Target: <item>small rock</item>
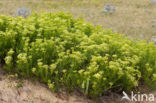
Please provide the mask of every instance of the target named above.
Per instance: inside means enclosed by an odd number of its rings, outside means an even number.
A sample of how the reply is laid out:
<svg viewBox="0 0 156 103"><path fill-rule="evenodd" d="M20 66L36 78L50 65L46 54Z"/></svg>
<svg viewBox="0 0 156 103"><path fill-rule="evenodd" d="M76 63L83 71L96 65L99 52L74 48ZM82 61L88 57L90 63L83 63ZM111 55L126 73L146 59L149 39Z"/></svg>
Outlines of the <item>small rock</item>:
<svg viewBox="0 0 156 103"><path fill-rule="evenodd" d="M156 37L152 37L151 41L155 43L156 45Z"/></svg>
<svg viewBox="0 0 156 103"><path fill-rule="evenodd" d="M32 12L31 11L26 9L27 8L19 8L15 14L16 18L17 16L21 16L25 18L31 14Z"/></svg>
<svg viewBox="0 0 156 103"><path fill-rule="evenodd" d="M156 0L151 0L149 1L153 4L156 4Z"/></svg>
<svg viewBox="0 0 156 103"><path fill-rule="evenodd" d="M155 27L155 24L152 24L152 27Z"/></svg>
<svg viewBox="0 0 156 103"><path fill-rule="evenodd" d="M106 4L103 10L101 11L104 13L114 13L116 9L116 6L114 6L110 4Z"/></svg>

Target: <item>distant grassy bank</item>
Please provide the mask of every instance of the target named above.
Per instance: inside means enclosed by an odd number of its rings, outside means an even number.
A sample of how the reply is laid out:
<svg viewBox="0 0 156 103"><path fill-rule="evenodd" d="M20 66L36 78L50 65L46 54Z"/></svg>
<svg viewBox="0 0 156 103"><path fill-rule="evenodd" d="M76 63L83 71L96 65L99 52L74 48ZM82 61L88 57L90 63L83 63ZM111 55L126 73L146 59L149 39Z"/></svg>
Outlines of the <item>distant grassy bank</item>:
<svg viewBox="0 0 156 103"><path fill-rule="evenodd" d="M69 12L76 16L76 17L80 15L86 19L87 21L91 22L96 25L99 24L103 26L103 28L113 28L114 31L125 34L131 38L135 39L139 38L149 40L154 36L156 36L156 22L151 22L156 19L156 9L156 5L152 4L147 0L1 0L0 3L0 12L1 14L5 14L14 15L18 8L23 7L27 8L33 11L33 10L38 11L42 10L49 11L64 11ZM111 3L116 6L116 11L112 15L101 13L102 10L107 3Z"/></svg>

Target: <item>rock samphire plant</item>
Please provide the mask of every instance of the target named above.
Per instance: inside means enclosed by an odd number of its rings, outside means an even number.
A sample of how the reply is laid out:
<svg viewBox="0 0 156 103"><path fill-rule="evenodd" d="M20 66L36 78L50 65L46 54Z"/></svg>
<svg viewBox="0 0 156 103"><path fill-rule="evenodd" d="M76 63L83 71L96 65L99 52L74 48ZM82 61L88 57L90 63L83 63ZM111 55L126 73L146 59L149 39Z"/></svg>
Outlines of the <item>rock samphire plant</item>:
<svg viewBox="0 0 156 103"><path fill-rule="evenodd" d="M20 17L15 17L0 15L0 59L3 64L5 69L9 72L17 73L23 76L36 78L42 82L47 84L52 91L56 91L60 88L64 87L68 90L73 90L78 89L91 96L96 96L100 95L106 91L114 89L122 88L124 90L130 90L135 87L137 87L139 82L141 81L144 83L155 85L156 83L156 46L152 43L146 43L146 41L137 41L137 42L130 40L123 35L115 33L110 30L103 30L101 26L96 26L96 27L89 23L87 23L83 20L79 18L75 19L68 13L58 12L60 13L43 13L41 14L33 13L26 18Z"/></svg>

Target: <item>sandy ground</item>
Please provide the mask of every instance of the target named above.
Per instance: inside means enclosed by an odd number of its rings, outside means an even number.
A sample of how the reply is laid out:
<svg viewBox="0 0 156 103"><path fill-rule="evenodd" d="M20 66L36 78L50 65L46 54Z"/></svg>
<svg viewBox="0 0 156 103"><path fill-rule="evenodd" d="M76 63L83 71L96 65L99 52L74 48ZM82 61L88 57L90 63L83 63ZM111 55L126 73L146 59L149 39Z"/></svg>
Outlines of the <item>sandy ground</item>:
<svg viewBox="0 0 156 103"><path fill-rule="evenodd" d="M15 77L11 77L11 76L5 73L0 69L0 103L94 103L90 100L89 100L82 96L79 96L78 93L76 93L68 94L63 92L59 93L53 93L43 84L36 81L28 80L20 80ZM22 86L20 86L20 85L22 81Z"/></svg>
<svg viewBox="0 0 156 103"><path fill-rule="evenodd" d="M74 92L70 94L65 92L66 91L61 91L58 93L52 93L47 87L47 86L42 83L36 81L25 79L22 78L22 79L15 77L4 72L0 66L0 103L152 103L156 103L156 91L150 92L155 95L155 102L131 102L123 101L121 102L122 94L110 93L110 95L106 96L99 97L98 100L98 101L88 99L79 93L78 92Z"/></svg>

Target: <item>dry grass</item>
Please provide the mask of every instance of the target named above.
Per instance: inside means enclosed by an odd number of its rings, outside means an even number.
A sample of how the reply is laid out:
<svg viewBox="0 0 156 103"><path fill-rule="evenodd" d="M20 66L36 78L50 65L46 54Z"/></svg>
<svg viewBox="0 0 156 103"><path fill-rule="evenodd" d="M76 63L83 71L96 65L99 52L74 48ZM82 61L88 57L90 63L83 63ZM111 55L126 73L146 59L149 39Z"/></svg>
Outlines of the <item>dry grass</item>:
<svg viewBox="0 0 156 103"><path fill-rule="evenodd" d="M156 20L156 9L156 5L150 3L149 0L0 0L0 12L1 14L5 14L14 15L18 8L23 7L27 8L33 11L33 10L38 11L42 10L47 11L60 11L60 10L69 12L76 16L76 17L80 15L86 19L87 21L91 22L96 25L101 25L105 28L112 28L113 30L126 35L135 39L139 38L149 40L154 36L156 36L156 22L154 23L150 22L153 20ZM116 6L116 11L113 15L107 14L108 15L101 13L101 11L107 3L111 3ZM152 27L152 24L155 24L155 27Z"/></svg>

